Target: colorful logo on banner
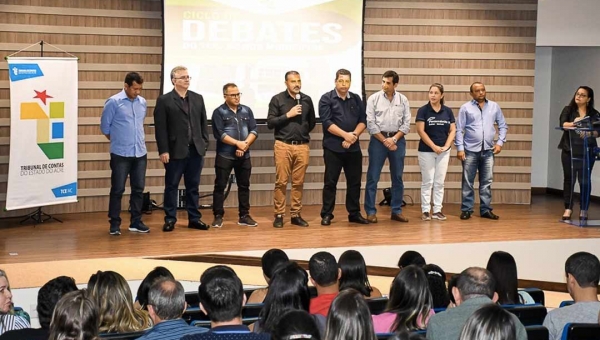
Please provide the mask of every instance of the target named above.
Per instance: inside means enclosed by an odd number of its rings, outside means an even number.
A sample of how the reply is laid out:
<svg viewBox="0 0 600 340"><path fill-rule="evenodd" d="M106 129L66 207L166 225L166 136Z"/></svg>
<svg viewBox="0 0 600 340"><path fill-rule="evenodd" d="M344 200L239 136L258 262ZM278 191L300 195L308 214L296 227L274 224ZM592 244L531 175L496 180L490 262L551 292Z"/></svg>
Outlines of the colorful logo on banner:
<svg viewBox="0 0 600 340"><path fill-rule="evenodd" d="M37 98L41 102L22 102L20 105L20 120L37 120L37 145L47 157L50 160L60 159L64 158L64 125L65 102L48 102L48 99L53 97L47 94L47 90L40 91L34 90L36 94L33 98Z"/></svg>

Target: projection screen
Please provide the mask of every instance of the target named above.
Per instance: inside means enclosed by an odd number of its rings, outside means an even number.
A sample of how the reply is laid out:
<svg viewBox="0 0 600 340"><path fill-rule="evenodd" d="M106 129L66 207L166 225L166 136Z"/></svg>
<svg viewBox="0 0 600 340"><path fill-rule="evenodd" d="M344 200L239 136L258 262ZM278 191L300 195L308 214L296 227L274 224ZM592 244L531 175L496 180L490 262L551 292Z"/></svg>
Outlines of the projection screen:
<svg viewBox="0 0 600 340"><path fill-rule="evenodd" d="M179 64L187 67L191 78L190 89L203 95L209 120L213 110L224 102L222 91L223 85L231 82L237 84L242 94L241 103L251 107L257 119L266 119L270 100L272 96L286 89L284 76L286 71L293 70L300 72L302 83L302 92L312 97L318 116L318 102L322 94L334 88L335 72L342 67L352 72L352 84L351 91L362 95L363 77L362 60L363 0L304 0L300 1L278 0L164 0L164 34L163 93L171 91L173 87L170 77L170 70Z"/></svg>

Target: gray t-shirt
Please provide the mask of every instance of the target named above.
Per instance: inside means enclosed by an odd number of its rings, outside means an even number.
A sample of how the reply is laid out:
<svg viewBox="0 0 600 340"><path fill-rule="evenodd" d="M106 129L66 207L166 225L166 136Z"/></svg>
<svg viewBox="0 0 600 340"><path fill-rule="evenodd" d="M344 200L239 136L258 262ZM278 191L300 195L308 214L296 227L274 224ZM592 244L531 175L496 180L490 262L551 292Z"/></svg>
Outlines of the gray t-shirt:
<svg viewBox="0 0 600 340"><path fill-rule="evenodd" d="M549 330L550 340L560 340L562 336L563 330L567 323L598 323L598 316L600 312L600 302L596 301L591 302L579 302L567 307L557 308L549 312L544 320L543 325Z"/></svg>

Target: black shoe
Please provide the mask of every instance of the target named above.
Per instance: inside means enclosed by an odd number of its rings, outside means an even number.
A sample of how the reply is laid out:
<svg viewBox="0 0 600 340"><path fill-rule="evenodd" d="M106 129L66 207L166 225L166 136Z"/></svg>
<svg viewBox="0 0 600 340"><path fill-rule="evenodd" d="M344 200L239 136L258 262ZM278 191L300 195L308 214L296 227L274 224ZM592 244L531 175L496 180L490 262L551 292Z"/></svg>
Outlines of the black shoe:
<svg viewBox="0 0 600 340"><path fill-rule="evenodd" d="M348 217L348 221L352 223L365 224L369 224L369 221L361 215L359 214L351 216Z"/></svg>
<svg viewBox="0 0 600 340"><path fill-rule="evenodd" d="M310 225L299 215L295 217L292 217L291 220L291 224L296 225L302 227L307 227Z"/></svg>
<svg viewBox="0 0 600 340"><path fill-rule="evenodd" d="M144 223L140 221L139 223L133 224L129 226L129 231L137 232L142 233L148 233L150 232L150 228L145 225Z"/></svg>
<svg viewBox="0 0 600 340"><path fill-rule="evenodd" d="M169 232L173 231L175 226L175 222L173 221L168 221L170 222L165 222L165 224L163 226L163 232Z"/></svg>
<svg viewBox="0 0 600 340"><path fill-rule="evenodd" d="M283 215L280 214L275 216L275 219L273 223L273 227L276 228L283 228L284 223L283 220Z"/></svg>
<svg viewBox="0 0 600 340"><path fill-rule="evenodd" d="M322 226L327 226L331 225L331 221L333 217L330 215L326 215L322 218L321 223Z"/></svg>
<svg viewBox="0 0 600 340"><path fill-rule="evenodd" d="M494 214L492 211L489 210L479 215L483 218L491 219L494 220L498 220L499 218L499 216Z"/></svg>
<svg viewBox="0 0 600 340"><path fill-rule="evenodd" d="M210 228L211 227L200 220L199 220L196 222L190 221L188 224L188 228L192 229L203 230L209 230Z"/></svg>
<svg viewBox="0 0 600 340"><path fill-rule="evenodd" d="M110 227L109 234L115 236L117 236L121 235L120 226L118 225L111 225Z"/></svg>
<svg viewBox="0 0 600 340"><path fill-rule="evenodd" d="M465 220L470 219L472 212L468 211L462 211L461 216L460 214L460 219L463 220Z"/></svg>

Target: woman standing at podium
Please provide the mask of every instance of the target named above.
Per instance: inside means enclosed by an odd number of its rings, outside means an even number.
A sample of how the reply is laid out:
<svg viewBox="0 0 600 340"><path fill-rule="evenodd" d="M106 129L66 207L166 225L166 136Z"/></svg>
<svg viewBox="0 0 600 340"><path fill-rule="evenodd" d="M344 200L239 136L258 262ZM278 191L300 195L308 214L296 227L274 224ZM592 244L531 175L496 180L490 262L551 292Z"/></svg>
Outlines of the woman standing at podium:
<svg viewBox="0 0 600 340"><path fill-rule="evenodd" d="M584 176L582 162L573 162L573 169L571 166L571 150L574 150L576 158L583 156L583 137L594 137L587 140L590 151L589 163L591 172L594 165L594 161L593 148L598 146L595 138L599 137L597 131L579 132L579 138L573 140L573 144L572 148L569 136L570 131L565 130L558 147L562 150L561 157L564 179L563 188L564 202L565 210L562 217L563 220L570 220L573 207L573 201L572 197L575 183L571 180L574 174L579 182L580 188L580 192L583 196L583 184L586 184L588 197L591 191L591 184L583 182L588 180ZM600 113L594 107L594 90L587 86L580 86L577 90L569 105L565 106L560 115L560 126L564 128L570 128L575 127L575 122L588 117L594 120L600 119ZM580 220L586 220L589 201L587 202L580 202Z"/></svg>

